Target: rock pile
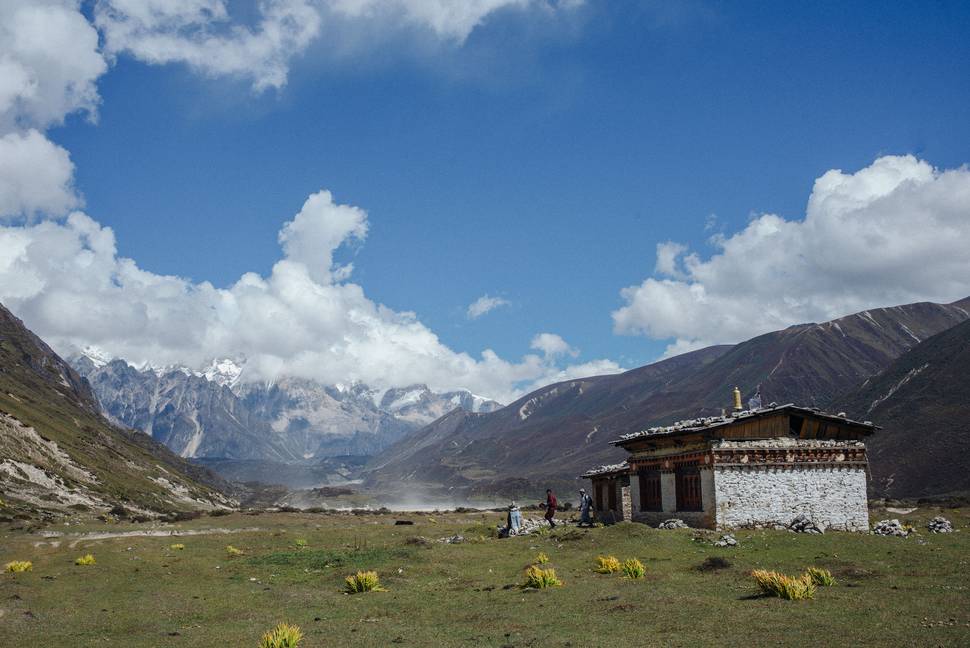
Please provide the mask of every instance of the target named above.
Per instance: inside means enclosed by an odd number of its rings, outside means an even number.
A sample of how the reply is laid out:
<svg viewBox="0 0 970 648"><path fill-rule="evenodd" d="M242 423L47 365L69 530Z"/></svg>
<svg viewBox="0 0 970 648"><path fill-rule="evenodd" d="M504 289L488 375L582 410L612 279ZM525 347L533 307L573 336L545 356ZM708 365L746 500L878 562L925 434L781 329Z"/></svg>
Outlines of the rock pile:
<svg viewBox="0 0 970 648"><path fill-rule="evenodd" d="M879 535L905 537L910 534L911 529L905 527L896 519L888 520L877 521L872 530L872 534Z"/></svg>
<svg viewBox="0 0 970 648"><path fill-rule="evenodd" d="M929 521L927 527L932 533L949 533L953 532L953 528L951 522L942 516L937 516Z"/></svg>
<svg viewBox="0 0 970 648"><path fill-rule="evenodd" d="M818 527L813 521L803 514L798 514L789 524L787 528L791 531L797 533L822 534L823 530Z"/></svg>
<svg viewBox="0 0 970 648"><path fill-rule="evenodd" d="M439 538L438 542L448 544L459 544L465 541L464 537L460 535L453 535L455 536Z"/></svg>
<svg viewBox="0 0 970 648"><path fill-rule="evenodd" d="M738 545L738 542L732 534L726 534L721 536L721 538L713 543L714 546L719 547L733 547Z"/></svg>
<svg viewBox="0 0 970 648"><path fill-rule="evenodd" d="M662 522L658 525L658 529L677 529L688 528L688 526L683 520L679 519L669 519Z"/></svg>

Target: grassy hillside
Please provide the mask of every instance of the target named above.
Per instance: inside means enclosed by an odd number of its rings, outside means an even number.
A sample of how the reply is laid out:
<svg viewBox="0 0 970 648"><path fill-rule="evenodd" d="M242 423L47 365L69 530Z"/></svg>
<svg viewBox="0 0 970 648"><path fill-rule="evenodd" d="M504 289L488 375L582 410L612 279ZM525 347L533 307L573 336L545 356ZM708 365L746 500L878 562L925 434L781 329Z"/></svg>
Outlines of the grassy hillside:
<svg viewBox="0 0 970 648"><path fill-rule="evenodd" d="M116 429L103 418L89 385L6 309L0 306L0 495L7 504L0 514L34 517L69 510L108 510L117 504L146 513L222 506L229 501L214 488L225 484L213 474L178 457L142 433Z"/></svg>
<svg viewBox="0 0 970 648"><path fill-rule="evenodd" d="M811 536L778 531L740 531L736 549L712 547L713 532L659 530L633 524L579 531L568 527L544 537L478 539L501 517L496 513L363 515L272 514L210 518L154 529L178 531L181 537L89 537L65 535L38 543L38 536L7 534L0 543L0 565L12 560L33 560L33 572L0 575L3 645L54 648L196 646L257 647L260 634L282 621L299 625L307 635L300 648L331 646L510 647L545 646L767 646L812 644L822 646L965 646L970 644L970 594L960 573L970 549L968 512L945 511L961 531L950 534L902 538L840 533ZM833 571L837 585L819 589L812 601L792 601L760 597L749 572L760 567L796 574L812 564ZM524 568L543 551L565 586L539 591L521 589ZM593 573L596 555L639 558L647 569L643 580ZM377 569L387 592L352 595L341 593L345 576L360 569ZM936 510L920 510L902 518L920 529ZM128 526L80 526L70 531L125 532ZM724 569L701 570L705 561L716 556L729 561ZM444 545L436 539L458 533L475 541ZM75 557L93 553L96 566L74 566ZM246 553L236 558L227 558L228 543ZM394 526L395 519L409 519L415 526ZM900 515L877 511L872 520ZM417 536L433 539L429 545L417 544Z"/></svg>
<svg viewBox="0 0 970 648"><path fill-rule="evenodd" d="M868 441L873 482L876 494L892 497L911 497L970 494L970 379L970 320L927 339L894 362L886 369L843 400L843 408L857 417L874 420L885 428Z"/></svg>

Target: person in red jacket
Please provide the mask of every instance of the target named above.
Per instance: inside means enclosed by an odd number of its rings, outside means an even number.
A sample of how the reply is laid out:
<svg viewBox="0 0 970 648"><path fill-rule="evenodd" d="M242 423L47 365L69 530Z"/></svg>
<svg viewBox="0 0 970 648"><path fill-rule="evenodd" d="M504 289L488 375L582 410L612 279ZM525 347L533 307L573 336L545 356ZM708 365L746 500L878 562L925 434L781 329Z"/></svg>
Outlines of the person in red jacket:
<svg viewBox="0 0 970 648"><path fill-rule="evenodd" d="M546 510L544 517L553 529L557 526L554 518L558 505L556 497L551 489L547 489L545 506Z"/></svg>

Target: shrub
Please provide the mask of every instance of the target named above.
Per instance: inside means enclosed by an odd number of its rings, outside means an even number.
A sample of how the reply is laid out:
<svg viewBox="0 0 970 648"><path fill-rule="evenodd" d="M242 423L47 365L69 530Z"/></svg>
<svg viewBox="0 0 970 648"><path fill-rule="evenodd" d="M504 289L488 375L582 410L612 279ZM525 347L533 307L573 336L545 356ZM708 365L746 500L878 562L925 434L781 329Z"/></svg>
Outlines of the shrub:
<svg viewBox="0 0 970 648"><path fill-rule="evenodd" d="M542 589L561 586L564 584L557 577L554 569L550 568L545 569L532 565L526 569L525 575L526 579L524 587L529 588Z"/></svg>
<svg viewBox="0 0 970 648"><path fill-rule="evenodd" d="M623 563L622 568L625 577L633 579L638 579L643 578L645 571L643 564L637 558L630 558Z"/></svg>
<svg viewBox="0 0 970 648"><path fill-rule="evenodd" d="M75 561L75 565L82 566L92 566L96 564L96 558L91 554L87 554L77 558Z"/></svg>
<svg viewBox="0 0 970 648"><path fill-rule="evenodd" d="M550 562L549 558L544 552L540 552L536 557L535 564L542 565Z"/></svg>
<svg viewBox="0 0 970 648"><path fill-rule="evenodd" d="M185 549L185 545L181 543L178 543L170 545L170 549L174 551L180 551Z"/></svg>
<svg viewBox="0 0 970 648"><path fill-rule="evenodd" d="M245 552L231 545L227 545L226 548L227 558L233 558L238 557L244 555Z"/></svg>
<svg viewBox="0 0 970 648"><path fill-rule="evenodd" d="M272 630L264 634L258 648L295 648L303 638L303 633L299 627L285 623L281 623Z"/></svg>
<svg viewBox="0 0 970 648"><path fill-rule="evenodd" d="M33 565L31 561L12 561L5 564L5 572L16 573L21 573L23 572L32 571Z"/></svg>
<svg viewBox="0 0 970 648"><path fill-rule="evenodd" d="M835 579L829 570L815 567L808 567L805 574L815 585L827 587L835 585Z"/></svg>
<svg viewBox="0 0 970 648"><path fill-rule="evenodd" d="M792 577L772 571L760 570L755 570L752 574L762 592L767 595L779 597L788 600L800 600L814 598L816 587L810 576L806 574L799 577Z"/></svg>
<svg viewBox="0 0 970 648"><path fill-rule="evenodd" d="M359 571L355 574L345 578L345 592L352 594L361 593L371 591L386 591L380 584L378 573L375 571Z"/></svg>
<svg viewBox="0 0 970 648"><path fill-rule="evenodd" d="M595 571L602 574L608 574L620 571L622 567L620 561L614 556L598 556L596 559L597 563L597 567Z"/></svg>
<svg viewBox="0 0 970 648"><path fill-rule="evenodd" d="M301 539L295 539L295 546L300 549L305 549L308 545L308 543L306 539L299 538Z"/></svg>

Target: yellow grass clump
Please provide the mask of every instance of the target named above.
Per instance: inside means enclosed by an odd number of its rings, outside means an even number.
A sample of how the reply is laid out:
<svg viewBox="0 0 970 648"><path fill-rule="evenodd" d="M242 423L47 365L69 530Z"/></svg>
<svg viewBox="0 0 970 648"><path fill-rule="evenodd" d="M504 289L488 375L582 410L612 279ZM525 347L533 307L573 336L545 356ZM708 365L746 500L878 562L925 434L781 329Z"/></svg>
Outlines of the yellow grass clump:
<svg viewBox="0 0 970 648"><path fill-rule="evenodd" d="M549 557L543 552L541 552L536 556L535 563L536 564L540 565L549 563L550 561Z"/></svg>
<svg viewBox="0 0 970 648"><path fill-rule="evenodd" d="M75 561L75 565L82 566L92 566L96 564L96 558L91 554L87 554L77 558Z"/></svg>
<svg viewBox="0 0 970 648"><path fill-rule="evenodd" d="M596 557L597 566L595 570L597 573L606 574L614 573L621 570L621 562L614 556L601 556Z"/></svg>
<svg viewBox="0 0 970 648"><path fill-rule="evenodd" d="M303 638L303 633L299 627L285 623L281 623L272 630L263 635L258 648L295 648Z"/></svg>
<svg viewBox="0 0 970 648"><path fill-rule="evenodd" d="M774 571L756 570L751 573L762 592L767 595L779 597L788 600L801 600L814 598L816 586L811 577L807 574L797 577L788 576Z"/></svg>
<svg viewBox="0 0 970 648"><path fill-rule="evenodd" d="M804 576L808 576L815 585L827 587L835 585L835 580L830 571L826 569L813 567L808 567Z"/></svg>
<svg viewBox="0 0 970 648"><path fill-rule="evenodd" d="M185 545L181 543L177 543L170 545L170 549L174 551L180 551L185 549Z"/></svg>
<svg viewBox="0 0 970 648"><path fill-rule="evenodd" d="M13 561L6 563L4 568L6 572L17 573L32 571L33 565L31 561Z"/></svg>
<svg viewBox="0 0 970 648"><path fill-rule="evenodd" d="M308 543L306 539L300 538L301 539L296 539L294 543L297 548L299 549L303 549L307 547Z"/></svg>
<svg viewBox="0 0 970 648"><path fill-rule="evenodd" d="M232 545L227 545L226 548L227 558L233 558L241 556L245 554L245 552L237 548Z"/></svg>
<svg viewBox="0 0 970 648"><path fill-rule="evenodd" d="M532 565L525 570L526 581L524 587L528 588L539 589L562 586L564 584L557 577L554 569L550 568L545 569Z"/></svg>
<svg viewBox="0 0 970 648"><path fill-rule="evenodd" d="M645 573L644 565L636 558L630 558L623 563L622 568L625 577L633 579L639 579L644 577Z"/></svg>
<svg viewBox="0 0 970 648"><path fill-rule="evenodd" d="M361 593L371 591L387 591L380 585L379 574L375 571L359 571L355 574L345 578L345 592L352 594Z"/></svg>

